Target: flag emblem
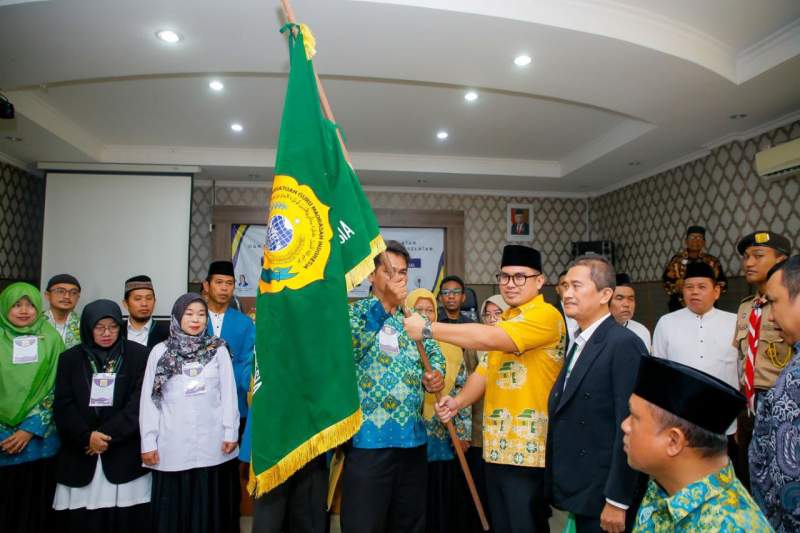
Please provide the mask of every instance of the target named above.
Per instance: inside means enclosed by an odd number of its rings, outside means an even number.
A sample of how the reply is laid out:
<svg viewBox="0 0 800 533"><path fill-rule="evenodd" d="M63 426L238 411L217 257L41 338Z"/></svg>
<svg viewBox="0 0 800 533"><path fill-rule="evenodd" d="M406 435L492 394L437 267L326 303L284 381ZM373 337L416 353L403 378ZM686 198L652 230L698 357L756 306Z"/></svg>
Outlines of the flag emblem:
<svg viewBox="0 0 800 533"><path fill-rule="evenodd" d="M324 274L330 254L333 232L329 222L329 207L321 202L310 186L299 185L296 179L287 175L277 175L275 179L271 198L267 241L264 252L263 268L260 283L261 294L279 292L285 288L297 290L315 281L324 279Z"/></svg>

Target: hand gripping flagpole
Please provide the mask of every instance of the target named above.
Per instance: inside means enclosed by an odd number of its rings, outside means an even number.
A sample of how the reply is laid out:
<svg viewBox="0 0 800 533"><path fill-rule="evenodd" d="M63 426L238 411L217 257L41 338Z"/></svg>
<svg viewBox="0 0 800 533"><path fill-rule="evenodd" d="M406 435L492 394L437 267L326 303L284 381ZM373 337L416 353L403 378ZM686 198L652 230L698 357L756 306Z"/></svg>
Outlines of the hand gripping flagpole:
<svg viewBox="0 0 800 533"><path fill-rule="evenodd" d="M484 531L489 531L489 524L463 451L454 426L451 419L445 424L451 439L452 444L457 456ZM325 117L335 124L336 122L330 105L318 74L314 70L321 106ZM422 341L415 341L422 362L427 373L431 373L433 371ZM293 24L297 22L289 0L281 0L283 11L287 21ZM337 136L345 159L352 165L351 159L340 132L337 128ZM382 263L391 269L391 265L383 252ZM410 311L403 305L403 311L406 317L410 316ZM441 392L435 392L437 402L441 399ZM291 31L296 32L296 27Z"/></svg>

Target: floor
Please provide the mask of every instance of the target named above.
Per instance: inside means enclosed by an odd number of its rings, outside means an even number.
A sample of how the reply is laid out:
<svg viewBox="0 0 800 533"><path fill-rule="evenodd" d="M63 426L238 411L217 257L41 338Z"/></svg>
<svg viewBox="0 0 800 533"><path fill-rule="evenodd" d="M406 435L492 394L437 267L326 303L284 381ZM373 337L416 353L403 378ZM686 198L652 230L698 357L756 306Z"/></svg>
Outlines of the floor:
<svg viewBox="0 0 800 533"><path fill-rule="evenodd" d="M554 509L552 518L550 520L550 533L560 533L563 531L566 521L566 513ZM250 533L252 529L252 517L241 517L241 533ZM332 515L330 533L341 533L338 515Z"/></svg>

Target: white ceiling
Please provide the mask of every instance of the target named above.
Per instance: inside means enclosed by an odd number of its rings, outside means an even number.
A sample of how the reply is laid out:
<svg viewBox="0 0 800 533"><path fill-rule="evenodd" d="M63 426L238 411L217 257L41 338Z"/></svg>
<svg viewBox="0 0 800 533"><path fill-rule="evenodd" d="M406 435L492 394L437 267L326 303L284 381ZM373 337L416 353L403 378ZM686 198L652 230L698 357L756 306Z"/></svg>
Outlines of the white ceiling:
<svg viewBox="0 0 800 533"><path fill-rule="evenodd" d="M716 142L800 116L800 3L796 0L670 0L458 0L294 0L295 13L316 33L319 53L314 59L364 184L374 186L583 195L608 190L657 171L679 160L704 154ZM206 178L242 181L269 179L278 133L288 62L278 1L142 0L0 2L0 88L17 107L18 120L0 122L0 153L28 164L43 161L201 165ZM161 43L153 34L164 27L178 30L185 39L176 45ZM530 53L534 62L525 69L511 63L518 53ZM216 94L207 87L211 79L223 80L226 90ZM481 98L469 104L462 97L467 88L477 90ZM228 127L235 120L245 125L242 134L234 134ZM451 134L444 143L434 137L440 128ZM730 120L734 113L748 114L743 120Z"/></svg>

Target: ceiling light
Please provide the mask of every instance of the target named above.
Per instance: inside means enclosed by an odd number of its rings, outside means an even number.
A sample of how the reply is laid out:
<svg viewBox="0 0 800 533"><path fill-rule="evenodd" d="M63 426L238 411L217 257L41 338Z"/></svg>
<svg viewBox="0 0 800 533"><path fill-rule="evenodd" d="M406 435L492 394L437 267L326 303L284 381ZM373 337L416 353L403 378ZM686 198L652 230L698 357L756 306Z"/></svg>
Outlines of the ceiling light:
<svg viewBox="0 0 800 533"><path fill-rule="evenodd" d="M747 117L748 115L744 113L736 113L738 114L733 114L729 115L729 118L733 120L743 119Z"/></svg>
<svg viewBox="0 0 800 533"><path fill-rule="evenodd" d="M218 80L214 80L209 83L209 87L213 90L216 91L220 91L224 88L224 84L220 81Z"/></svg>
<svg viewBox="0 0 800 533"><path fill-rule="evenodd" d="M448 138L449 136L448 132L443 130L438 132L437 131L436 137L440 140L444 140Z"/></svg>
<svg viewBox="0 0 800 533"><path fill-rule="evenodd" d="M464 99L469 102L472 102L478 99L478 93L474 91L469 91L464 95Z"/></svg>
<svg viewBox="0 0 800 533"><path fill-rule="evenodd" d="M243 127L241 124L237 123L233 123L232 125L231 123L231 130L233 130L235 132L241 132L243 131Z"/></svg>
<svg viewBox="0 0 800 533"><path fill-rule="evenodd" d="M526 55L523 54L516 57L514 60L515 65L522 67L530 64L532 60L530 56Z"/></svg>
<svg viewBox="0 0 800 533"><path fill-rule="evenodd" d="M161 40L172 44L176 43L182 40L182 36L176 32L172 30L168 30L160 30L156 32L156 36Z"/></svg>

